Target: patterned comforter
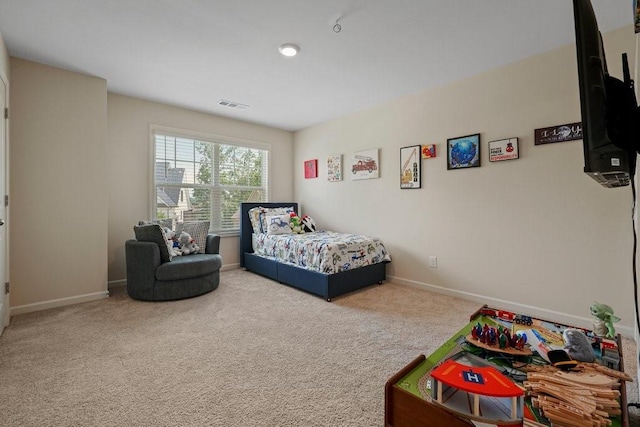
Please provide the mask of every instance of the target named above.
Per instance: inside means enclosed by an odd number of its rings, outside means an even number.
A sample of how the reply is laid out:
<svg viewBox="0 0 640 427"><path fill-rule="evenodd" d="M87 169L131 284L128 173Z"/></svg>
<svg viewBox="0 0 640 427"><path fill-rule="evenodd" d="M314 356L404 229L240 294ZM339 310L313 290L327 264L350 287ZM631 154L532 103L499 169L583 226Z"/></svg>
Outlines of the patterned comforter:
<svg viewBox="0 0 640 427"><path fill-rule="evenodd" d="M380 239L356 234L347 234L328 231L318 231L313 233L277 235L263 234L253 234L253 246L255 254L323 273L330 274L391 260L390 256Z"/></svg>

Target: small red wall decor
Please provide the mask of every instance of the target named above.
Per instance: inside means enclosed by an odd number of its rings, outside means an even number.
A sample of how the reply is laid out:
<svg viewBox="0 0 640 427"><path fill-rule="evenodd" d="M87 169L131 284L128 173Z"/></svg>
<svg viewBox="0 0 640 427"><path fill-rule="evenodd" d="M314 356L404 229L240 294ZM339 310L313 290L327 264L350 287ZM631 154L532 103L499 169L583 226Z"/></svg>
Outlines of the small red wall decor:
<svg viewBox="0 0 640 427"><path fill-rule="evenodd" d="M318 174L317 167L317 159L312 159L314 160L308 160L304 162L304 169L305 177L306 179L313 178L317 178Z"/></svg>

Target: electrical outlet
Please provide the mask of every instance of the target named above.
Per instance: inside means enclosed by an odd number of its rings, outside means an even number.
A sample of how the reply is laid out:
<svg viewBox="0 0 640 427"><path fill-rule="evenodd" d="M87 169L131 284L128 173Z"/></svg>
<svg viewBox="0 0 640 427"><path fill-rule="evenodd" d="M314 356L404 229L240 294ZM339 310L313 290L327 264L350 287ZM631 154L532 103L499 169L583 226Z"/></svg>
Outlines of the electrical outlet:
<svg viewBox="0 0 640 427"><path fill-rule="evenodd" d="M429 264L430 268L437 268L437 257L435 256L430 256L429 259Z"/></svg>

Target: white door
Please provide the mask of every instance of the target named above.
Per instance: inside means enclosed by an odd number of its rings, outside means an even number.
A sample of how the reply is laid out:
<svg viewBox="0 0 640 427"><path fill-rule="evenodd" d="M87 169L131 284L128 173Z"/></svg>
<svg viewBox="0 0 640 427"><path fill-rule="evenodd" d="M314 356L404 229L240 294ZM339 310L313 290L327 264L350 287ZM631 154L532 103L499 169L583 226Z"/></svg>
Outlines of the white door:
<svg viewBox="0 0 640 427"><path fill-rule="evenodd" d="M5 283L8 282L6 251L8 227L7 220L7 208L5 205L5 197L8 193L7 184L7 120L5 119L6 97L6 87L4 82L0 77L0 107L1 111L0 116L0 225L0 255L0 336L9 322L9 295L5 293Z"/></svg>

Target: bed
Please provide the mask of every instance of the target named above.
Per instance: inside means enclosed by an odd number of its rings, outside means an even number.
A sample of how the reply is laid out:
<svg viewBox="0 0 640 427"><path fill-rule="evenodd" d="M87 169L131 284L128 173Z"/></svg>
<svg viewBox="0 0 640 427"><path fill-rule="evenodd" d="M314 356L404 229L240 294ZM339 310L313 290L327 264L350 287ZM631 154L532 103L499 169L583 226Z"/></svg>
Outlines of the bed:
<svg viewBox="0 0 640 427"><path fill-rule="evenodd" d="M338 266L335 270L331 270L326 262L324 269L328 272L313 271L310 266L304 267L299 266L273 256L266 256L260 255L254 251L254 237L253 226L249 218L249 211L254 207L276 208L292 207L297 213L298 209L297 203L291 202L287 203L241 203L240 232L240 265L247 270L275 280L279 282L324 298L329 301L338 296L375 284L381 284L386 278L386 264L391 261L385 248L386 256L377 256L374 263L360 266ZM352 256L354 261L365 253L357 253Z"/></svg>

